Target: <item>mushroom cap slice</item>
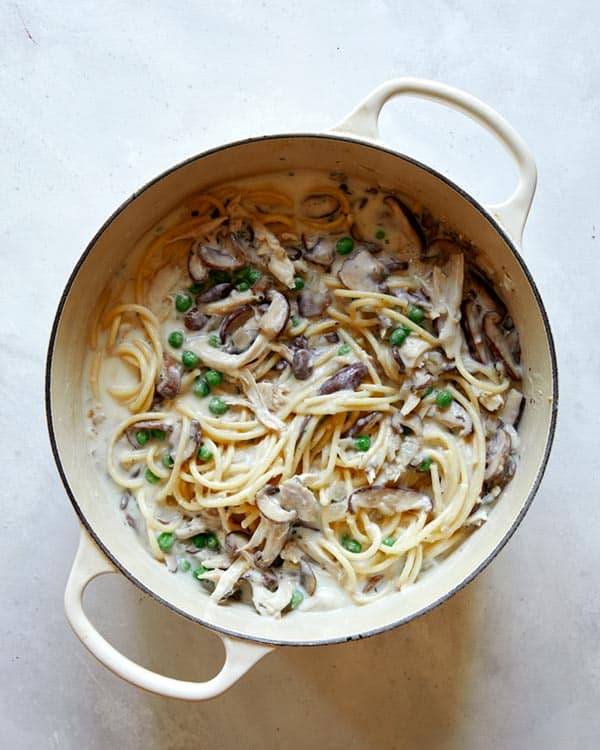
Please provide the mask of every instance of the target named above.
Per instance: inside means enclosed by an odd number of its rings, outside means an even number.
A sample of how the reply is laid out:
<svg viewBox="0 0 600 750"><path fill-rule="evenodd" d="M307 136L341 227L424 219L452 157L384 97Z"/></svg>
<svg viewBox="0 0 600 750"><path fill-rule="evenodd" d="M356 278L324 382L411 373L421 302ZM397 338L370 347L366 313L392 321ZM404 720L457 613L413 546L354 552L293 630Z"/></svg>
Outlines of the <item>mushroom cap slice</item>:
<svg viewBox="0 0 600 750"><path fill-rule="evenodd" d="M365 290L376 291L380 290L380 285L387 274L385 266L380 261L373 257L369 251L365 249L360 249L344 261L338 273L338 277L345 287L352 290Z"/></svg>
<svg viewBox="0 0 600 750"><path fill-rule="evenodd" d="M490 487L495 484L502 483L506 476L509 463L511 444L511 440L509 434L503 429L498 429L495 434L492 440L488 441L486 447L486 463L484 479L486 487Z"/></svg>
<svg viewBox="0 0 600 750"><path fill-rule="evenodd" d="M280 491L278 486L273 485L268 485L256 494L256 506L263 517L275 524L288 524L297 518L297 513L295 509L286 510L281 506L279 498Z"/></svg>
<svg viewBox="0 0 600 750"><path fill-rule="evenodd" d="M197 246L197 252L204 263L210 268L219 270L230 271L236 270L243 267L246 263L246 255L241 245L237 242L232 242L230 237L228 243L223 247L220 246L216 247L204 244L200 242Z"/></svg>
<svg viewBox="0 0 600 750"><path fill-rule="evenodd" d="M306 487L297 478L293 478L283 481L280 486L279 501L280 506L286 510L295 512L299 521L304 525L317 530L321 528L321 524L320 505L316 499L312 491Z"/></svg>
<svg viewBox="0 0 600 750"><path fill-rule="evenodd" d="M169 432L173 429L173 425L171 423L161 420L142 420L129 426L125 433L128 441L133 447L138 448L143 446L138 442L136 434L138 430L149 430L154 429L161 430L164 432Z"/></svg>
<svg viewBox="0 0 600 750"><path fill-rule="evenodd" d="M375 411L374 412L370 412L359 417L349 429L342 433L341 438L353 438L379 423L384 417L384 413Z"/></svg>
<svg viewBox="0 0 600 750"><path fill-rule="evenodd" d="M434 508L429 496L416 490L403 487L389 487L378 485L373 485L360 488L354 491L349 498L349 511L354 514L358 508L374 509L385 515L391 515L397 513L416 510L421 510L429 512Z"/></svg>
<svg viewBox="0 0 600 750"><path fill-rule="evenodd" d="M313 596L317 587L317 579L309 563L305 560L301 559L299 564L300 566L300 583L309 596Z"/></svg>
<svg viewBox="0 0 600 750"><path fill-rule="evenodd" d="M494 355L503 362L510 377L519 381L522 377L522 369L517 356L518 350L516 354L511 347L512 340L502 332L499 326L501 319L500 314L496 312L486 313L483 320L483 329L490 348Z"/></svg>
<svg viewBox="0 0 600 750"><path fill-rule="evenodd" d="M322 315L325 309L330 303L330 295L326 292L321 292L306 290L299 294L297 299L298 309L301 315L306 318L316 317Z"/></svg>
<svg viewBox="0 0 600 750"><path fill-rule="evenodd" d="M288 301L283 294L275 290L271 290L267 293L266 297L270 304L268 309L259 321L259 329L270 339L274 338L280 334L284 329L288 321L290 314L290 306Z"/></svg>
<svg viewBox="0 0 600 750"><path fill-rule="evenodd" d="M180 391L183 371L182 365L170 355L165 353L163 356L163 364L159 374L158 382L156 386L156 390L159 395L168 400L175 398Z"/></svg>
<svg viewBox="0 0 600 750"><path fill-rule="evenodd" d="M243 325L251 318L254 316L254 310L251 305L245 304L237 308L225 316L222 321L219 331L219 335L221 343L225 343L226 339L235 331Z"/></svg>
<svg viewBox="0 0 600 750"><path fill-rule="evenodd" d="M402 201L395 196L391 195L387 195L382 201L392 212L399 226L404 241L399 249L402 251L408 251L412 254L420 254L423 250L426 243L423 231L419 223L416 219L414 215Z"/></svg>
<svg viewBox="0 0 600 750"><path fill-rule="evenodd" d="M316 264L327 268L331 266L335 258L335 241L330 237L325 237L321 236L315 237L308 237L302 234L302 241L304 248L304 257L308 260Z"/></svg>
<svg viewBox="0 0 600 750"><path fill-rule="evenodd" d="M343 390L356 390L368 373L368 368L363 362L356 362L341 368L333 375L322 383L318 391L318 395L324 395Z"/></svg>
<svg viewBox="0 0 600 750"><path fill-rule="evenodd" d="M197 251L197 245L195 242L190 249L188 257L188 272L192 280L197 283L205 281L208 277L209 270L200 256Z"/></svg>

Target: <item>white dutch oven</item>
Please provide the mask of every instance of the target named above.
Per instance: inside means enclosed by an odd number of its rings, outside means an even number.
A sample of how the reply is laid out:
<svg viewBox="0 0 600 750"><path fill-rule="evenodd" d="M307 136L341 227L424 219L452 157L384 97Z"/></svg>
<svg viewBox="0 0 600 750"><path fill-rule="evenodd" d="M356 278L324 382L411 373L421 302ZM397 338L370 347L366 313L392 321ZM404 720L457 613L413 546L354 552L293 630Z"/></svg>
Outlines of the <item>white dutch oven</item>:
<svg viewBox="0 0 600 750"><path fill-rule="evenodd" d="M557 404L557 377L555 355L547 317L533 281L519 253L522 232L536 186L536 168L528 149L514 130L494 110L465 93L438 83L408 78L385 82L370 94L342 124L325 134L280 135L233 143L199 155L165 173L136 193L113 214L88 246L69 279L52 330L47 365L47 415L53 451L65 487L83 526L79 549L66 587L65 604L68 620L81 641L104 665L129 682L162 695L194 700L212 698L229 687L275 646L328 644L357 639L403 624L438 605L469 582L501 549L518 526L540 483L553 437ZM138 544L106 498L84 439L84 404L81 380L90 315L104 285L119 268L136 240L185 197L212 184L261 173L299 168L342 171L395 188L423 203L436 216L457 229L485 251L485 268L501 290L521 335L527 404L521 424L522 458L515 475L487 523L475 533L450 558L406 590L364 606L328 612L299 612L279 620L264 618L245 605L217 606L191 588L181 585ZM498 206L482 206L458 186L430 168L406 156L387 150L377 142L379 112L387 100L400 94L423 97L448 105L473 118L496 136L512 155L519 169L519 183L512 197ZM219 675L204 683L181 681L151 672L122 655L101 636L88 619L82 607L82 594L90 581L101 574L120 572L157 600L186 617L220 633L227 654Z"/></svg>

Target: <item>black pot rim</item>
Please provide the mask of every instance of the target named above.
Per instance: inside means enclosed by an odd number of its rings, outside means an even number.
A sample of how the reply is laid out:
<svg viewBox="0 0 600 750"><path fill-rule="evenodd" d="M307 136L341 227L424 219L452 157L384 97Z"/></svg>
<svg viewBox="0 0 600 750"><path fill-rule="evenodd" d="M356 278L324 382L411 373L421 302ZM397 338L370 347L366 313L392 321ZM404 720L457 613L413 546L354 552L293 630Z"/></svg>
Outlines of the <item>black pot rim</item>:
<svg viewBox="0 0 600 750"><path fill-rule="evenodd" d="M546 468L555 434L558 405L558 371L555 347L548 317L540 294L533 278L513 241L488 211L467 192L447 177L436 170L409 156L382 146L343 135L311 133L293 133L254 137L227 143L195 155L169 168L148 182L123 202L107 219L90 241L74 267L61 295L51 330L45 368L45 412L51 447L57 469L66 492L82 525L105 555L122 574L145 593L174 612L217 633L253 642L275 646L313 646L337 644L370 637L403 625L432 610L460 591L490 564L511 538L525 516L538 490ZM551 360L552 400L550 423L543 457L527 499L506 534L490 554L465 578L432 603L408 616L382 626L361 633L318 640L298 641L287 641L251 636L210 623L192 615L168 602L147 586L114 557L96 533L79 505L71 488L62 463L54 430L51 402L51 387L54 347L64 307L80 270L101 236L117 217L137 198L158 182L179 169L212 154L232 148L270 140L278 141L287 139L321 139L346 142L383 153L403 160L426 171L470 203L502 238L518 262L531 288L542 318Z"/></svg>

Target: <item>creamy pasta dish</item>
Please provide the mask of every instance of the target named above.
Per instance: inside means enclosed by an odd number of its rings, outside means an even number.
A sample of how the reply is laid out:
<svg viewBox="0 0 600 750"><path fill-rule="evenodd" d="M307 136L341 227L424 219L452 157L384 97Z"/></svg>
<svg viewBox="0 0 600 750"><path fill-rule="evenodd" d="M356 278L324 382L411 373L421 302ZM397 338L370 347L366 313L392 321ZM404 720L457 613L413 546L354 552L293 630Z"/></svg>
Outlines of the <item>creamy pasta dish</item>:
<svg viewBox="0 0 600 750"><path fill-rule="evenodd" d="M478 250L400 192L340 174L299 171L255 177L192 195L141 240L142 255L105 291L91 333L89 371L92 442L111 478L124 520L161 564L219 604L241 599L263 615L278 617L299 609L336 606L326 592L337 590L356 603L366 603L414 583L423 571L448 555L484 522L516 469L519 447L516 429L523 407L519 337L506 306L477 264Z"/></svg>

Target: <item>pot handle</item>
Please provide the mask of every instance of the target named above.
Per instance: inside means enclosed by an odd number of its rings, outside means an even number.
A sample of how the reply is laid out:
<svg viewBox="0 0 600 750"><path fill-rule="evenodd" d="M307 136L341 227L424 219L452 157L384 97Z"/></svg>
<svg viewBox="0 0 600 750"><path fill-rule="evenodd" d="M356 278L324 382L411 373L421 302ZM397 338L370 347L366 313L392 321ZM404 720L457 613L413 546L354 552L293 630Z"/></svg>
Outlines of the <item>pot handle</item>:
<svg viewBox="0 0 600 750"><path fill-rule="evenodd" d="M219 634L225 647L225 661L219 673L207 682L182 681L153 672L130 660L104 639L91 623L84 611L82 599L87 586L96 576L119 572L98 549L86 532L82 530L79 546L66 587L64 600L67 619L76 634L86 648L106 667L125 680L148 691L165 696L188 700L204 700L215 697L229 688L263 657L272 650L271 646L247 642Z"/></svg>
<svg viewBox="0 0 600 750"><path fill-rule="evenodd" d="M340 124L333 128L333 132L375 141L379 138L378 121L382 107L389 99L399 95L409 95L425 98L451 107L470 117L491 132L505 147L515 160L519 175L518 185L513 194L503 203L485 206L486 210L493 215L519 245L536 187L537 171L533 156L522 139L509 123L493 109L475 97L451 86L430 80L414 78L400 78L384 82L371 92Z"/></svg>

